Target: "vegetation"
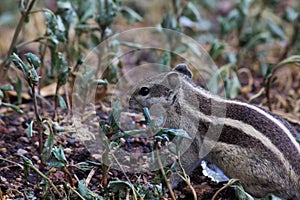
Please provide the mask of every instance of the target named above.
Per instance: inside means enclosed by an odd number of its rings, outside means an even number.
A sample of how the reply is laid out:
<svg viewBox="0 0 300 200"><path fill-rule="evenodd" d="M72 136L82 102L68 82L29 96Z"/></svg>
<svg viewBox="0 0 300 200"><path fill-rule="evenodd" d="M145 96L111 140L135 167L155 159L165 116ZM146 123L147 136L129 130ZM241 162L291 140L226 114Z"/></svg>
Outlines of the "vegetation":
<svg viewBox="0 0 300 200"><path fill-rule="evenodd" d="M129 59L121 59L108 64L105 56L116 57L123 47L134 47L142 50L140 44L121 42L117 36L122 31L150 26L169 29L188 35L200 43L219 67L207 82L207 88L216 93L223 93L228 98L236 98L263 106L272 111L278 113L289 121L300 131L300 75L299 71L300 55L300 3L295 0L242 0L238 1L228 0L223 1L213 0L196 1L190 0L152 1L90 0L46 0L45 4L35 0L21 0L13 2L6 0L0 10L1 37L0 54L1 58L0 73L0 199L184 199L194 198L251 199L251 196L244 192L237 180L232 180L226 185L212 183L207 177L201 180L208 187L193 187L201 184L192 176L187 176L182 168L178 157L181 152L167 148L167 143L176 136L180 138L190 138L185 131L165 128L159 129L160 122L145 109L142 122L138 123L138 115L132 128L132 115L126 115L129 130L123 130L119 123L123 120L120 107L123 102L109 102L115 87L122 88L118 81L130 66L143 62L173 66L181 60L171 51L158 50L154 52L147 49ZM139 173L128 172L121 168L113 169L114 152L123 145L131 151L137 143L151 153L159 166L155 172ZM77 131L72 120L77 113L82 113L79 126L89 125L100 136L103 153L100 158L86 150L88 142L73 138ZM179 188L172 190L167 176L171 170L177 171L188 186L184 189ZM161 148L166 148L179 165L178 169L163 166L164 158L157 151ZM149 143L133 137L147 134L145 127L153 131ZM88 89L91 85L95 86L95 99L91 105L87 99L92 96ZM79 84L81 94L73 94ZM189 48L196 52L191 44L185 44L185 48ZM95 62L86 60L97 58ZM71 107L79 104L83 107ZM220 85L224 84L224 92Z"/></svg>

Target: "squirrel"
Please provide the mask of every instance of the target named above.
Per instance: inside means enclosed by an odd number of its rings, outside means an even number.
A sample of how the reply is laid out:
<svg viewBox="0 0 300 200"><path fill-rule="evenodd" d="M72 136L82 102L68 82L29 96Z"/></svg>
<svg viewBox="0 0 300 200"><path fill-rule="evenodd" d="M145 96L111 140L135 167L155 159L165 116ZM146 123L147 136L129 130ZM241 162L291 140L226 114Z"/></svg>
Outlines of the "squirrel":
<svg viewBox="0 0 300 200"><path fill-rule="evenodd" d="M297 134L296 130L286 121L280 117L257 106L239 101L226 99L211 93L203 88L195 85L192 81L192 73L185 64L179 64L171 71L154 76L140 84L135 89L129 100L129 108L138 111L142 111L145 107L150 108L159 105L165 116L164 127L176 129L180 128L184 130L194 138L191 143L180 157L180 160L187 174L190 174L199 164L202 159L214 164L222 170L226 176L238 179L248 193L257 198L261 198L271 194L275 195L283 199L300 199L300 146L295 137ZM171 183L174 188L179 182L178 178L171 178Z"/></svg>

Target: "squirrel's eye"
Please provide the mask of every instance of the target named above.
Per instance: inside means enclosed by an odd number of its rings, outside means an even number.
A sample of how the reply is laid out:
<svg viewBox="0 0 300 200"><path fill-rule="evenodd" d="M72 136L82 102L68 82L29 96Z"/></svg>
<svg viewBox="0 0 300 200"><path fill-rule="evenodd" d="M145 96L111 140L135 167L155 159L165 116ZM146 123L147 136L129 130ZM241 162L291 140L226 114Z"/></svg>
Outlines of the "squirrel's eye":
<svg viewBox="0 0 300 200"><path fill-rule="evenodd" d="M145 96L149 94L150 90L150 89L146 87L142 87L139 92L140 95Z"/></svg>

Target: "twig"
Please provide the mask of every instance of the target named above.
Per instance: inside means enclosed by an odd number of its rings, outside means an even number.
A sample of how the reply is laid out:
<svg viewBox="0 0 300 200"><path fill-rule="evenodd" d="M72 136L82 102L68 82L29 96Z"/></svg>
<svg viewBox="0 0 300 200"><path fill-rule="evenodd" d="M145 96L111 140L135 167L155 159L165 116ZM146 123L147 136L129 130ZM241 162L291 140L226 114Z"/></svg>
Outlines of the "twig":
<svg viewBox="0 0 300 200"><path fill-rule="evenodd" d="M29 13L36 1L37 0L34 0L30 1L26 1L26 7L21 14L22 14L15 31L14 34L13 38L8 51L6 57L2 63L1 62L0 71L1 71L0 80L4 80L2 79L6 76L8 68L9 68L9 63L8 61L14 49L19 35L23 27L25 21L28 16Z"/></svg>
<svg viewBox="0 0 300 200"><path fill-rule="evenodd" d="M22 165L10 160L3 158L0 157L0 160L13 164L19 167L23 170L24 168Z"/></svg>
<svg viewBox="0 0 300 200"><path fill-rule="evenodd" d="M229 182L221 188L213 195L212 200L215 200L218 194L222 191L230 186L236 182L240 181L237 179L232 179L230 180L229 181Z"/></svg>
<svg viewBox="0 0 300 200"><path fill-rule="evenodd" d="M164 170L163 167L160 157L158 150L158 146L156 142L155 144L155 152L157 157L158 163L159 166L164 179L166 183L168 189L170 193L172 200L176 200L176 198L172 188L169 182L169 180L168 180Z"/></svg>
<svg viewBox="0 0 300 200"><path fill-rule="evenodd" d="M61 199L64 199L62 195L57 188L49 178L45 175L37 168L31 163L29 164L28 165L28 166L41 176L41 177L47 181L57 193Z"/></svg>
<svg viewBox="0 0 300 200"><path fill-rule="evenodd" d="M190 188L192 192L194 200L197 200L197 195L195 190L192 185L191 186L190 180L186 173L185 172L185 171L180 160L180 157L178 157L177 161L181 170L183 174L183 176L182 176L179 174L178 174L186 183Z"/></svg>
<svg viewBox="0 0 300 200"><path fill-rule="evenodd" d="M85 198L72 187L69 185L66 186L73 191L80 199L85 200Z"/></svg>

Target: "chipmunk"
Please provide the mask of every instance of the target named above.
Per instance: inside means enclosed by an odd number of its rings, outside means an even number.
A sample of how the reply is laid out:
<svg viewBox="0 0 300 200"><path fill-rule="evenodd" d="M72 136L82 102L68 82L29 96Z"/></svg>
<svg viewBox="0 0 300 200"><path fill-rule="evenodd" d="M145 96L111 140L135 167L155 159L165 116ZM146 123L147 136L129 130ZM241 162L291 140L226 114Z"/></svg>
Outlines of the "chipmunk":
<svg viewBox="0 0 300 200"><path fill-rule="evenodd" d="M192 142L180 158L185 171L189 174L197 167L201 160L205 160L214 164L222 170L227 177L239 179L246 191L255 197L260 198L268 195L273 194L283 199L300 199L300 147L295 138L297 134L296 130L287 122L280 117L259 107L246 103L238 101L225 99L213 94L202 88L192 83L192 73L185 64L179 64L171 71L153 77L138 86L132 94L129 101L129 107L136 111L141 111L145 107L150 108L158 104L165 113L165 120L164 127L177 129L178 128L183 129L194 137ZM220 129L219 139L214 142L214 136L210 139L210 135L214 134ZM203 148L208 147L208 154L203 158ZM178 184L178 180L171 179L171 183L174 187ZM206 143L202 142L206 137Z"/></svg>

